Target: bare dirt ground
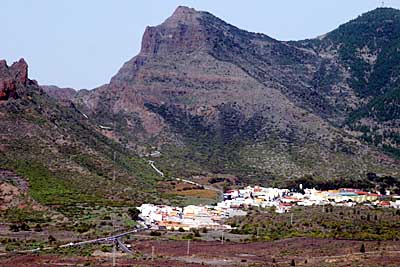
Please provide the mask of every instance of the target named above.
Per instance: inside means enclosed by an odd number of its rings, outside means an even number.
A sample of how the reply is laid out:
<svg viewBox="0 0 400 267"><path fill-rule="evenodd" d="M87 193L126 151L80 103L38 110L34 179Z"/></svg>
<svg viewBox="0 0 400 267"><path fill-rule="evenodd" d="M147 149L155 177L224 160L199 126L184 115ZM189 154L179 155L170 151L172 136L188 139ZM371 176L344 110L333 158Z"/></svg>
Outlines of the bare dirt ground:
<svg viewBox="0 0 400 267"><path fill-rule="evenodd" d="M189 256L187 252L188 241L154 240L138 240L128 242L137 253L134 257L120 254L116 257L117 266L186 266L190 267L201 266L291 266L292 260L296 261L294 266L308 266L329 267L366 266L370 267L391 266L396 267L400 266L400 241L360 241L325 239L293 238L283 240L268 242L238 243L229 242L224 244L216 241L190 241ZM56 255L28 254L24 255L10 254L0 255L0 266L5 267L27 266L25 267L54 266L112 266L111 253L94 253L99 256L80 257ZM366 253L360 253L361 244L365 245ZM151 260L152 246L154 250L154 261Z"/></svg>

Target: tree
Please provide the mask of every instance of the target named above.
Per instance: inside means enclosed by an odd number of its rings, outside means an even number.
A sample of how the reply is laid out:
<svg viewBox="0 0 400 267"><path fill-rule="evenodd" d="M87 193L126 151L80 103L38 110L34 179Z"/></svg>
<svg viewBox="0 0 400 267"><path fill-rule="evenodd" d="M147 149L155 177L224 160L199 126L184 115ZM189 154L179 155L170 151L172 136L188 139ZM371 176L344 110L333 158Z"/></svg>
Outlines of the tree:
<svg viewBox="0 0 400 267"><path fill-rule="evenodd" d="M19 226L17 224L13 224L9 226L10 231L15 232L19 232Z"/></svg>
<svg viewBox="0 0 400 267"><path fill-rule="evenodd" d="M28 225L24 222L20 225L19 229L20 227L20 230L25 231L30 231L30 229L29 225Z"/></svg>
<svg viewBox="0 0 400 267"><path fill-rule="evenodd" d="M194 229L193 231L194 235L194 237L201 237L200 233L198 229Z"/></svg>
<svg viewBox="0 0 400 267"><path fill-rule="evenodd" d="M363 253L365 253L365 246L363 243L360 248L360 252Z"/></svg>
<svg viewBox="0 0 400 267"><path fill-rule="evenodd" d="M150 234L150 236L161 236L161 232L157 231L151 231Z"/></svg>
<svg viewBox="0 0 400 267"><path fill-rule="evenodd" d="M37 232L41 232L42 230L41 226L39 225L41 224L36 224L35 228L34 226L34 231Z"/></svg>
<svg viewBox="0 0 400 267"><path fill-rule="evenodd" d="M129 208L128 211L128 213L132 220L136 220L135 221L139 219L139 217L140 211L136 208Z"/></svg>
<svg viewBox="0 0 400 267"><path fill-rule="evenodd" d="M51 235L48 237L48 242L51 244L55 242L56 240L56 238Z"/></svg>

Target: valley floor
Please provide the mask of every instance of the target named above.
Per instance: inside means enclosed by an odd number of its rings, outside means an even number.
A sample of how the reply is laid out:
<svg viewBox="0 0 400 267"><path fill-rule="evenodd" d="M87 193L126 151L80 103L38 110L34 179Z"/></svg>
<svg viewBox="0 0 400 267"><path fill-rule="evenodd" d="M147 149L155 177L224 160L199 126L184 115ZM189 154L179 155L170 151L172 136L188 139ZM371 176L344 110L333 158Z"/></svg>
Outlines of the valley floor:
<svg viewBox="0 0 400 267"><path fill-rule="evenodd" d="M177 241L169 240L137 240L128 242L137 253L134 257L118 253L116 260L116 266L218 266L291 266L293 259L296 266L323 266L327 267L362 266L400 266L400 243L393 241L363 241L328 239L294 238L276 241L266 242L253 242L249 243L229 242L222 243L218 241L190 241L189 256L187 249L188 242L184 240ZM28 267L51 266L112 266L112 253L94 250L91 256L86 257L34 254L21 255L11 254L4 254L0 256L0 266L5 267L24 266ZM360 253L361 244L365 244L365 253ZM150 257L154 247L154 260Z"/></svg>

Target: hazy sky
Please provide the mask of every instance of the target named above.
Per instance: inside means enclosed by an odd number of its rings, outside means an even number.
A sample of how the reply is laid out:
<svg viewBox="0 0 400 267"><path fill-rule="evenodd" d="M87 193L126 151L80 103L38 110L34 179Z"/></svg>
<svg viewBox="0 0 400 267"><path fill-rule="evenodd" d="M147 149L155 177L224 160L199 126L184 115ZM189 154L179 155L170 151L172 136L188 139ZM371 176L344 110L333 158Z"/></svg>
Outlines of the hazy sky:
<svg viewBox="0 0 400 267"><path fill-rule="evenodd" d="M170 15L179 4L207 11L240 28L255 32L260 32L281 40L295 40L314 37L325 33L365 12L382 5L382 0L263 0L189 0L185 1L171 0L6 0L0 0L1 21L0 34L0 59L6 59L9 64L24 56L29 65L30 77L39 81L40 84L53 84L63 87L84 88L90 89L108 82L124 62L136 55L140 48L142 34L147 25L158 25ZM400 0L385 0L385 6L400 8Z"/></svg>

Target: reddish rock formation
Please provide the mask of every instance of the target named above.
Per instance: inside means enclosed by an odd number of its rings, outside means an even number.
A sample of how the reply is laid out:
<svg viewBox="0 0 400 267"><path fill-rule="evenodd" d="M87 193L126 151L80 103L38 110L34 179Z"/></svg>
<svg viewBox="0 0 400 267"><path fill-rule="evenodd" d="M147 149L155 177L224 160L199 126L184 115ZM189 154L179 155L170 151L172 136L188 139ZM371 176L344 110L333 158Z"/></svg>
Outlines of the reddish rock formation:
<svg viewBox="0 0 400 267"><path fill-rule="evenodd" d="M13 63L11 67L10 68L11 72L13 75L17 83L21 83L22 85L26 85L28 80L28 66L24 59L22 58L17 62Z"/></svg>
<svg viewBox="0 0 400 267"><path fill-rule="evenodd" d="M11 80L6 80L0 81L0 100L8 100L10 97L15 99L17 96L16 90L15 81L10 79Z"/></svg>
<svg viewBox="0 0 400 267"><path fill-rule="evenodd" d="M28 82L28 66L24 59L20 59L19 61L14 63L8 68L7 64L5 60L0 60L0 101L8 100L10 97L15 99L18 97L17 90L17 86L26 86Z"/></svg>

